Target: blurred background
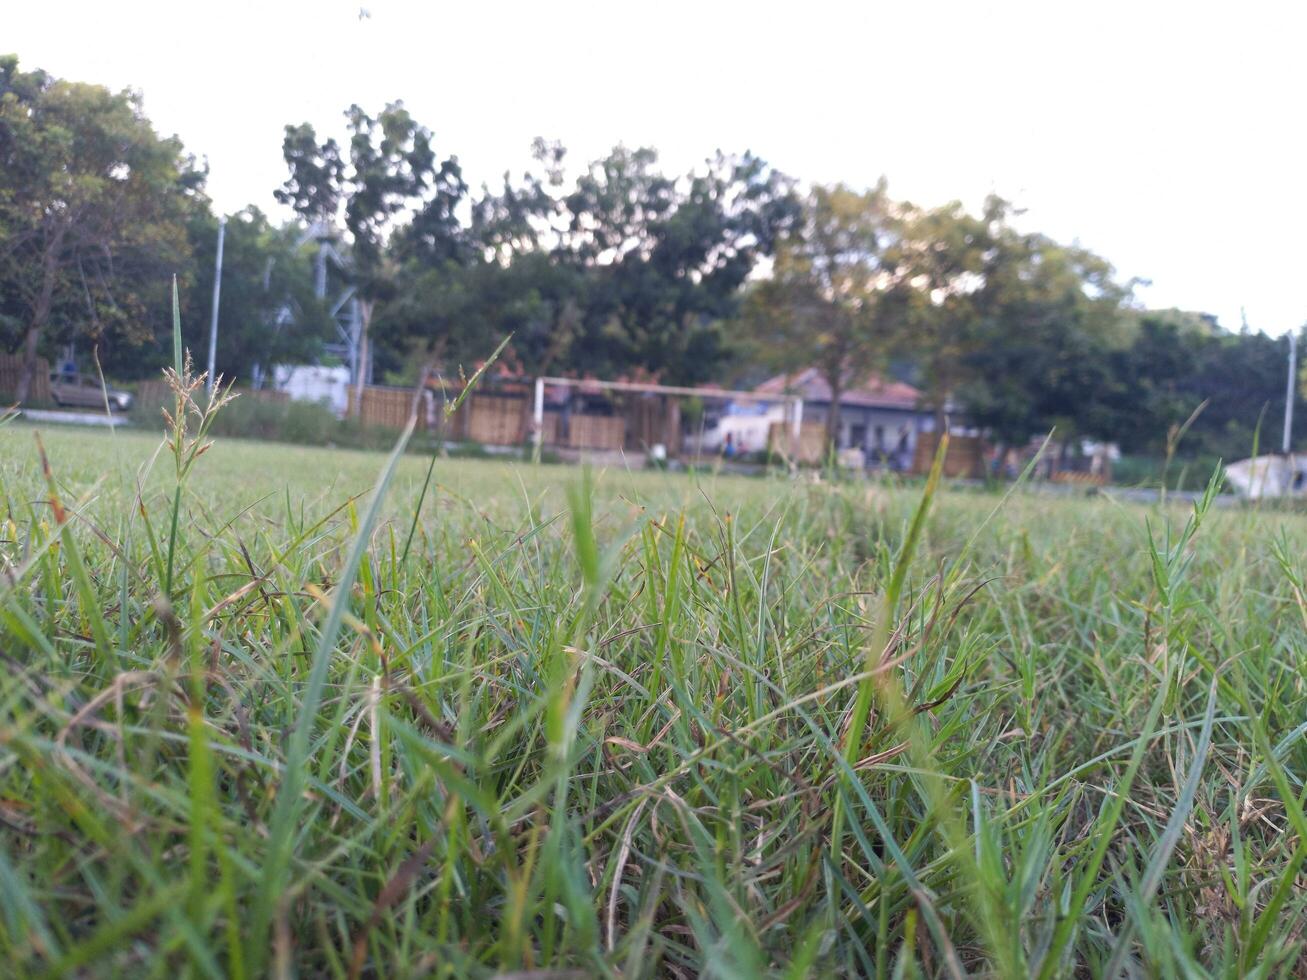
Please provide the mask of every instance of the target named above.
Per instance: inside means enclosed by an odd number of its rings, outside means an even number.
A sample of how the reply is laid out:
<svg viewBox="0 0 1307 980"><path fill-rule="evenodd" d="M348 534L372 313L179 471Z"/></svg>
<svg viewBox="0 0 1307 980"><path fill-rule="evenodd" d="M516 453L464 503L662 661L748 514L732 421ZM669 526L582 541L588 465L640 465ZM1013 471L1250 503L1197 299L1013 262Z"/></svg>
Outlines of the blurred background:
<svg viewBox="0 0 1307 980"><path fill-rule="evenodd" d="M456 379L512 334L499 369L528 385L541 375L751 392L766 381L786 395L809 369L826 393L808 391L808 424L824 424L827 447L892 455L905 417L914 436L951 424L1001 450L1057 430L1076 454L1085 439L1156 457L1195 411L1182 451L1238 456L1282 438L1287 340L1306 318L1299 285L1307 205L1298 187L1300 81L1294 65L1307 14L1298 5L1098 4L1091 10L1036 3L899 5L817 2L778 11L744 3L485 5L330 1L201 6L158 3L23 5L5 14L0 229L0 387L11 400L60 400L38 378L91 373L95 362L126 393L168 361L170 275L179 276L186 340L203 370L212 337L214 369L244 387L327 401L338 415L363 412L365 386L410 388L428 371ZM911 387L915 414L883 423L843 411L844 395L892 385ZM54 178L80 169L111 182L74 193ZM745 400L709 397L708 415L745 414ZM220 224L225 221L220 296L214 294Z"/></svg>

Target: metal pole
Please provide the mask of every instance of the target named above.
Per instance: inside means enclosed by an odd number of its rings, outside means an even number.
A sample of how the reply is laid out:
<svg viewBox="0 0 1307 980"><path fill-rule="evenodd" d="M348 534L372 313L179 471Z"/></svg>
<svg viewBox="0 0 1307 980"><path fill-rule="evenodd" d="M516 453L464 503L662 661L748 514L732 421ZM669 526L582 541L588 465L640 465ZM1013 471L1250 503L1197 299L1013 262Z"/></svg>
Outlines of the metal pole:
<svg viewBox="0 0 1307 980"><path fill-rule="evenodd" d="M1289 337L1289 351L1288 374L1286 388L1286 399L1282 451L1286 456L1291 452L1291 441L1296 382L1297 337L1295 332L1290 332Z"/></svg>
<svg viewBox="0 0 1307 980"><path fill-rule="evenodd" d="M205 387L207 392L212 392L215 375L216 343L217 339L221 279L225 237L226 217L220 217L219 222L215 267L207 368Z"/></svg>

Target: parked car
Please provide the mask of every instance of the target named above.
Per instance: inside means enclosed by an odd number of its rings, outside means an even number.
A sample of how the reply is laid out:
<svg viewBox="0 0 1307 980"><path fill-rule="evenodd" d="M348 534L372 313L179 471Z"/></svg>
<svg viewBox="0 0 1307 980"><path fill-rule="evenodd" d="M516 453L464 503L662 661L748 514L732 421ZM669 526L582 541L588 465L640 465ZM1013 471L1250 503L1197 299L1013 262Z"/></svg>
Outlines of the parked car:
<svg viewBox="0 0 1307 980"><path fill-rule="evenodd" d="M69 374L56 372L50 375L50 387L52 396L57 404L61 406L99 408L105 407L106 395L110 410L127 411L131 406L133 397L130 393L110 387L103 388L98 378L77 373Z"/></svg>

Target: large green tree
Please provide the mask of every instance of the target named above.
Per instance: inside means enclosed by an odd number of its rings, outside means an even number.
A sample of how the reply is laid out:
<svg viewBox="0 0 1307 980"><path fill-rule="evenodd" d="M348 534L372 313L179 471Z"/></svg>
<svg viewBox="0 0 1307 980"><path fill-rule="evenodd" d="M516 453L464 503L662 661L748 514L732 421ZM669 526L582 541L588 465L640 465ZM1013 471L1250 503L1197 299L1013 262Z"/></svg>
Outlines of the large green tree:
<svg viewBox="0 0 1307 980"><path fill-rule="evenodd" d="M988 275L1005 254L998 246L1008 209L1005 202L991 196L981 217L972 215L957 201L929 210L906 205L900 207L899 233L887 259L899 269L898 290L904 314L899 325L898 345L914 362L917 380L935 414L937 431L943 431L948 410L961 385L968 379L971 357L985 341L981 328Z"/></svg>
<svg viewBox="0 0 1307 980"><path fill-rule="evenodd" d="M863 193L842 185L813 187L804 202L801 222L777 245L771 275L750 287L738 326L748 336L754 357L777 370L815 367L831 390L826 423L828 442L835 443L842 399L849 387L864 382L870 373L885 366L890 348L906 311L902 296L902 272L897 257L902 224L883 181Z"/></svg>
<svg viewBox="0 0 1307 980"><path fill-rule="evenodd" d="M1108 380L1101 410L1105 424L1126 452L1157 454L1165 449L1169 438L1201 407L1179 447L1182 452L1216 455L1229 460L1251 455L1255 446L1262 451L1277 450L1281 447L1287 366L1287 341L1257 332L1227 332L1211 320L1178 311L1148 311L1140 314L1129 345L1113 351L1107 369ZM1294 444L1302 445L1304 410L1301 383L1295 393L1299 437Z"/></svg>
<svg viewBox="0 0 1307 980"><path fill-rule="evenodd" d="M273 364L310 362L320 355L322 343L332 335L333 325L325 305L314 295L312 246L304 243L304 229L293 223L276 228L258 208L251 206L231 216L226 226L215 368L225 379L251 380L259 369L268 370ZM184 308L193 313L182 322L188 345L196 351L207 347L218 220L206 211L196 213L187 225L195 267L190 287L183 295ZM166 335L159 349L167 351Z"/></svg>
<svg viewBox="0 0 1307 980"><path fill-rule="evenodd" d="M40 71L21 72L14 56L0 57L0 272L1 323L10 326L9 342L22 349L23 367L15 397L22 402L28 395L39 352L50 339L101 341L111 336L131 344L149 339L168 275L185 267L189 251L185 222L195 206L202 176L176 139L158 137L142 113L139 98L131 92L113 93L100 86L62 81Z"/></svg>
<svg viewBox="0 0 1307 980"><path fill-rule="evenodd" d="M742 287L760 260L774 252L778 239L797 223L799 208L790 180L750 153L735 157L718 154L700 171L675 180L658 171L656 154L650 149L627 150L620 147L584 172L564 202L567 225L560 248L561 260L585 270L587 282L583 337L577 355L585 368L612 373L640 369L670 382L691 383L709 379L720 366L727 351L721 323L737 312Z"/></svg>
<svg viewBox="0 0 1307 980"><path fill-rule="evenodd" d="M399 101L390 103L374 117L355 104L345 112L350 140L344 154L333 138L320 142L310 123L286 127L282 151L291 175L276 196L310 223L330 226L341 219L347 232L353 283L359 300L362 324L357 384L363 384L372 319L377 305L396 296L399 261L388 247L396 219L408 209L418 207L417 222L409 227L408 247L442 259L447 257L446 239L458 228L453 212L464 189L456 160L451 157L438 165L430 130L420 125Z"/></svg>
<svg viewBox="0 0 1307 980"><path fill-rule="evenodd" d="M555 262L547 252L529 252L506 264L476 257L463 263L449 261L432 266L406 267L404 288L379 312L376 328L378 363L393 378L414 381L421 364L445 365L451 372L483 357L496 339L512 334L512 348L504 354L504 363L528 374L553 374L570 369L574 344L580 334L585 281L575 270Z"/></svg>
<svg viewBox="0 0 1307 980"><path fill-rule="evenodd" d="M564 151L559 145L537 140L534 151L542 174L527 173L518 184L506 178L501 190L484 192L474 204L470 235L480 257L510 270L511 290L539 297L529 343L521 345L524 359L546 352L577 372L610 376L640 373L683 384L709 378L721 367L727 348L722 322L737 312L742 287L759 262L773 252L777 240L795 221L799 210L790 180L754 155L717 155L695 171L680 177L663 172L654 149L617 147L603 159L591 163L569 186L564 171ZM517 318L521 307L509 306L510 317L496 321L508 328ZM548 274L535 257L544 254L552 268Z"/></svg>
<svg viewBox="0 0 1307 980"><path fill-rule="evenodd" d="M1128 326L1123 307L1131 287L1117 283L1111 264L1084 248L1062 245L1042 234L1020 234L1008 228L994 238L984 269L984 283L973 295L974 332L957 390L970 421L990 429L1002 441L1019 442L1056 428L1060 436L1114 437L1114 426L1105 407L1111 391L1111 355L1129 344Z"/></svg>

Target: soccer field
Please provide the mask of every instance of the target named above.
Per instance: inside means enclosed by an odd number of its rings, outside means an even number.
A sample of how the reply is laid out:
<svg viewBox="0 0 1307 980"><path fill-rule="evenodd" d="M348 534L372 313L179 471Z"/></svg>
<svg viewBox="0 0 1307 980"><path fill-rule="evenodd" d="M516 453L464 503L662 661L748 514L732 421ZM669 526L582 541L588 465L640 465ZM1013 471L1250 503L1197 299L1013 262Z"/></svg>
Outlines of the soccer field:
<svg viewBox="0 0 1307 980"><path fill-rule="evenodd" d="M15 975L584 976L1283 976L1304 971L1307 747L1307 520L1293 513L956 490L436 459L225 441L193 460L144 434L44 430L47 480L32 427L0 425L0 956Z"/></svg>

